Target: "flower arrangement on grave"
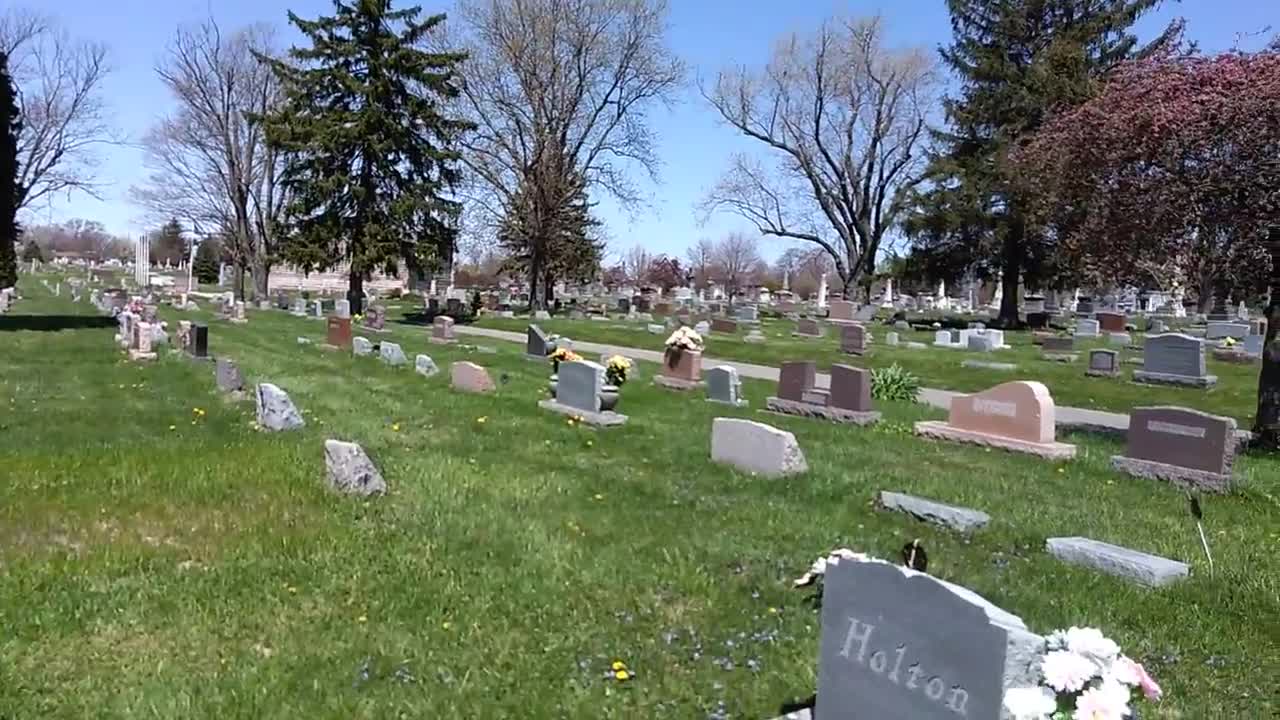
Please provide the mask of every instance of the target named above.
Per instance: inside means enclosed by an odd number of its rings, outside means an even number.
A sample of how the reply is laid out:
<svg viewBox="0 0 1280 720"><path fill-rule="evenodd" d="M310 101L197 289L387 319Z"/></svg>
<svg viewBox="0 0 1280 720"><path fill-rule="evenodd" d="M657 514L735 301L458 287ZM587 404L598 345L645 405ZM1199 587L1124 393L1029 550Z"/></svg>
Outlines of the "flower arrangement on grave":
<svg viewBox="0 0 1280 720"><path fill-rule="evenodd" d="M549 357L553 367L553 371L557 372L561 362L569 362L582 360L581 356L572 350L567 348L557 348Z"/></svg>
<svg viewBox="0 0 1280 720"><path fill-rule="evenodd" d="M607 361L605 371L606 381L608 384L620 387L627 381L629 373L632 368L632 361L627 358L620 355L612 355Z"/></svg>
<svg viewBox="0 0 1280 720"><path fill-rule="evenodd" d="M703 338L693 329L687 326L681 326L668 337L665 343L665 355L668 366L675 367L679 362L680 356L685 352L701 352L704 347Z"/></svg>
<svg viewBox="0 0 1280 720"><path fill-rule="evenodd" d="M1118 645L1095 628L1073 627L1050 634L1047 639L1047 651L1041 662L1044 683L1036 687L1011 688L1005 693L1004 706L1016 720L1055 720L1072 718L1090 720L1117 720L1133 716L1133 705L1146 700L1153 702L1160 699L1162 690L1141 665L1121 653Z"/></svg>
<svg viewBox="0 0 1280 720"><path fill-rule="evenodd" d="M1228 348L1233 347L1239 343L1235 338L1231 337L1225 337L1222 341L1223 347Z"/></svg>

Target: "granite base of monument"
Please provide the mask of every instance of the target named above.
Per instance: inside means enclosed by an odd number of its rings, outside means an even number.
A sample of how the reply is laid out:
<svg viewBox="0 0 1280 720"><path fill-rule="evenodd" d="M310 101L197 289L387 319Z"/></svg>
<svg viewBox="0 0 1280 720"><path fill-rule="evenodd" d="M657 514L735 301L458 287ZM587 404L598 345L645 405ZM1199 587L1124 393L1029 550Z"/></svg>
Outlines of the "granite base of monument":
<svg viewBox="0 0 1280 720"><path fill-rule="evenodd" d="M629 420L628 416L611 411L592 412L560 403L553 399L538 401L539 408L575 418L586 424L598 427L611 427L623 425Z"/></svg>
<svg viewBox="0 0 1280 720"><path fill-rule="evenodd" d="M146 361L155 361L158 355L154 352L144 352L136 350L129 350L128 356L131 361L145 362Z"/></svg>
<svg viewBox="0 0 1280 720"><path fill-rule="evenodd" d="M1152 372L1143 370L1135 370L1133 374L1133 381L1138 383L1162 385L1175 385L1200 388L1206 388L1216 386L1218 378L1214 375L1192 376Z"/></svg>
<svg viewBox="0 0 1280 720"><path fill-rule="evenodd" d="M1057 442L1040 443L1003 436L998 436L953 426L944 421L922 421L915 424L915 434L928 438L945 440L1001 449L1033 455L1052 460L1074 459L1077 449L1075 445Z"/></svg>
<svg viewBox="0 0 1280 720"><path fill-rule="evenodd" d="M1111 458L1112 468L1135 477L1164 481L1183 489L1224 494L1231 490L1233 479L1232 474L1224 474L1141 459L1118 455Z"/></svg>
<svg viewBox="0 0 1280 720"><path fill-rule="evenodd" d="M1119 377L1121 373L1118 368L1106 369L1088 368L1085 372L1086 375L1092 377Z"/></svg>
<svg viewBox="0 0 1280 720"><path fill-rule="evenodd" d="M457 342L456 338L438 338L433 336L428 338L428 339L431 344L444 345L454 344Z"/></svg>
<svg viewBox="0 0 1280 720"><path fill-rule="evenodd" d="M1236 364L1250 364L1261 361L1261 356L1252 355L1238 348L1216 348L1212 350L1212 355L1215 360Z"/></svg>
<svg viewBox="0 0 1280 720"><path fill-rule="evenodd" d="M702 380L692 381L660 374L654 377L654 384L670 389L682 391L689 391L703 387L705 383Z"/></svg>
<svg viewBox="0 0 1280 720"><path fill-rule="evenodd" d="M773 397L768 397L766 403L767 410L775 413L822 419L839 423L862 425L869 425L878 422L882 416L879 411L856 411L840 408Z"/></svg>
<svg viewBox="0 0 1280 720"><path fill-rule="evenodd" d="M1076 363L1079 359L1079 355L1070 353L1046 353L1041 356L1043 360L1062 363Z"/></svg>

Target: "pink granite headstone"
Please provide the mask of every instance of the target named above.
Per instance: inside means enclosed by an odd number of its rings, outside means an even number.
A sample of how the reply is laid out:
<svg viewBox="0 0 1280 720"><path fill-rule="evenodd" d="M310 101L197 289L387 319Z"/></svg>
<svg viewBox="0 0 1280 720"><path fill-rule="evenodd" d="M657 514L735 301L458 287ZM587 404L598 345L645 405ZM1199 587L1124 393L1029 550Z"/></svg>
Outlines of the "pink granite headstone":
<svg viewBox="0 0 1280 720"><path fill-rule="evenodd" d="M991 435L1006 437L1033 443L1052 444L1055 438L1055 405L1047 387L1042 383L1030 381L1015 381L1002 384L988 390L970 395L958 395L952 399L948 423L955 428Z"/></svg>
<svg viewBox="0 0 1280 720"><path fill-rule="evenodd" d="M664 357L662 374L668 377L691 382L697 382L701 380L701 363L702 353L698 351L685 350L678 352L667 351Z"/></svg>
<svg viewBox="0 0 1280 720"><path fill-rule="evenodd" d="M474 363L466 361L459 361L451 364L451 386L457 390L474 393L486 393L494 391L496 387L486 369Z"/></svg>

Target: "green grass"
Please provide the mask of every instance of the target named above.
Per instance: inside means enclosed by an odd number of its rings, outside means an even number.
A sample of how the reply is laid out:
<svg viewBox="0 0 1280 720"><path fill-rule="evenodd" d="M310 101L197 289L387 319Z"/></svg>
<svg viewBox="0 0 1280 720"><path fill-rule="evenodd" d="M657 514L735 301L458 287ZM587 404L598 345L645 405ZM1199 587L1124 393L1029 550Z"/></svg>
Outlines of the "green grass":
<svg viewBox="0 0 1280 720"><path fill-rule="evenodd" d="M713 332L707 339L706 354L717 358L775 366L787 360L815 360L821 369L837 362L873 367L897 363L920 377L925 387L973 392L1015 379L1037 379L1046 384L1058 405L1124 412L1136 406L1159 404L1178 405L1236 418L1243 428L1251 427L1256 408L1258 366L1226 363L1208 358L1208 372L1219 377L1218 385L1210 389L1143 385L1121 379L1087 377L1088 348L1107 348L1106 342L1076 342L1079 360L1072 365L1042 360L1029 332L1006 332L1005 339L1012 349L983 354L933 347L933 332L899 332L901 342L912 340L930 345L925 350L885 346L883 339L890 326L874 325L870 357L859 359L839 352L838 328L829 327L824 339L793 338L794 322L768 318L761 323L768 343L754 345L744 342L746 327L737 337ZM580 340L661 350L665 335L649 335L644 324L554 319L538 323L544 330ZM486 317L477 321L477 326L524 332L529 320ZM965 358L1017 364L1016 372L961 367ZM1122 358L1141 358L1142 352L1121 349ZM1123 365L1123 377L1129 377L1136 365ZM1141 335L1135 334L1135 344L1141 345Z"/></svg>
<svg viewBox="0 0 1280 720"><path fill-rule="evenodd" d="M444 375L429 379L367 359L295 344L296 335L320 340L322 322L251 310L249 325L210 323L211 352L237 359L249 382L271 381L286 389L308 418L302 431L267 435L252 430L253 403L225 403L214 390L211 366L167 356L144 366L124 361L107 328L14 332L20 317L0 318L0 686L0 718L435 718L702 718L721 704L735 718L771 718L781 704L813 692L819 621L806 593L788 587L816 556L840 545L892 558L906 540L921 537L936 575L971 587L1043 632L1074 624L1101 626L1151 667L1169 694L1154 718L1274 717L1280 710L1274 675L1280 655L1280 560L1276 552L1280 513L1280 461L1241 458L1242 490L1204 503L1218 571L1210 577L1182 496L1167 486L1114 474L1106 467L1117 443L1079 435L1080 459L1065 464L915 439L909 423L940 414L918 406L884 403L885 422L871 430L758 413L770 384L746 381L751 409L730 409L651 386L652 365L622 392L626 427L596 432L537 409L548 368L522 359L522 347L497 342L498 355L427 345L425 329L398 326L391 335L411 355L426 351L442 365L469 357L506 380L492 397L455 394ZM790 480L764 480L707 462L711 419L726 414L760 419L795 432L813 470ZM1191 580L1152 592L1051 560L1042 551L1045 536L1084 535L1191 561ZM321 443L330 436L363 443L388 478L391 494L368 502L337 497L325 489ZM879 489L899 490L987 510L993 525L968 539L871 507ZM24 278L19 314L88 313ZM613 659L624 660L639 676L625 685L602 677Z"/></svg>

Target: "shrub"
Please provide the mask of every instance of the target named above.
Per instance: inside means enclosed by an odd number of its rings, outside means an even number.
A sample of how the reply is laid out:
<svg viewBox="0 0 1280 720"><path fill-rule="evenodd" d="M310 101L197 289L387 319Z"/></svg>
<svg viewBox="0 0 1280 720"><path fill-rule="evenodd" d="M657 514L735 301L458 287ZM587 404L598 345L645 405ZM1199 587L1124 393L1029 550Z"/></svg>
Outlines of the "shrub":
<svg viewBox="0 0 1280 720"><path fill-rule="evenodd" d="M920 379L896 363L890 366L871 369L871 378L872 396L878 400L903 401L915 402L920 386Z"/></svg>

